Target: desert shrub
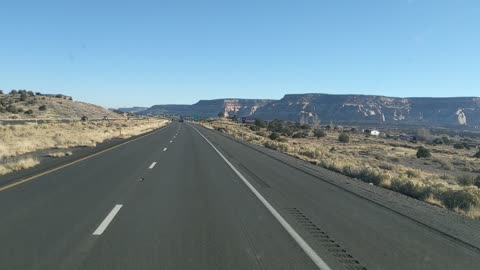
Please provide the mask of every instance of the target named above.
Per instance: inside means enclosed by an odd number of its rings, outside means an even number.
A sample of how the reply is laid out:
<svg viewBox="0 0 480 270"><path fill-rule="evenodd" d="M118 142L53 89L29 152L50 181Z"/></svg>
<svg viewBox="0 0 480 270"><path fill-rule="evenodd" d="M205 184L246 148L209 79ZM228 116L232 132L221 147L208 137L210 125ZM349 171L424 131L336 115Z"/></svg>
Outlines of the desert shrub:
<svg viewBox="0 0 480 270"><path fill-rule="evenodd" d="M26 93L22 93L20 96L20 101L26 101L27 99L27 94Z"/></svg>
<svg viewBox="0 0 480 270"><path fill-rule="evenodd" d="M16 90L11 90L10 93L10 95L14 95L18 94L18 91Z"/></svg>
<svg viewBox="0 0 480 270"><path fill-rule="evenodd" d="M24 113L28 115L32 115L33 114L33 110L30 109L30 110L25 111Z"/></svg>
<svg viewBox="0 0 480 270"><path fill-rule="evenodd" d="M24 112L24 109L23 108L19 108L18 107L17 112L20 113Z"/></svg>
<svg viewBox="0 0 480 270"><path fill-rule="evenodd" d="M277 141L282 142L288 142L288 139L286 138L280 137L282 138L277 139Z"/></svg>
<svg viewBox="0 0 480 270"><path fill-rule="evenodd" d="M390 171L394 169L395 167L395 166L389 163L384 162L384 163L379 164L379 168L386 170L389 170Z"/></svg>
<svg viewBox="0 0 480 270"><path fill-rule="evenodd" d="M414 170L407 170L406 173L407 177L410 178L415 178L419 176L419 172Z"/></svg>
<svg viewBox="0 0 480 270"><path fill-rule="evenodd" d="M464 143L456 143L452 146L456 149L470 149L470 147L467 143L463 142Z"/></svg>
<svg viewBox="0 0 480 270"><path fill-rule="evenodd" d="M280 134L276 132L274 132L270 134L269 138L272 140L278 140L280 138Z"/></svg>
<svg viewBox="0 0 480 270"><path fill-rule="evenodd" d="M386 181L387 177L388 176L372 169L368 168L363 168L359 169L358 167L348 166L348 165L344 167L343 166L341 173L350 177L356 178L363 181L368 183L372 183L376 185L379 185Z"/></svg>
<svg viewBox="0 0 480 270"><path fill-rule="evenodd" d="M317 150L301 150L303 151L299 151L299 154L313 159L318 158L321 154L321 152Z"/></svg>
<svg viewBox="0 0 480 270"><path fill-rule="evenodd" d="M32 92L34 91L27 91L26 95L27 94L29 96L33 96L36 95Z"/></svg>
<svg viewBox="0 0 480 270"><path fill-rule="evenodd" d="M249 127L250 130L255 131L259 131L260 129L260 127L255 125L253 125Z"/></svg>
<svg viewBox="0 0 480 270"><path fill-rule="evenodd" d="M1 106L0 107L0 113L4 113L8 111L5 110L7 109Z"/></svg>
<svg viewBox="0 0 480 270"><path fill-rule="evenodd" d="M430 151L426 148L422 146L417 150L416 157L419 158L426 158L431 157L431 155Z"/></svg>
<svg viewBox="0 0 480 270"><path fill-rule="evenodd" d="M267 123L264 120L260 119L255 119L255 126L260 127L258 128L263 128L267 127Z"/></svg>
<svg viewBox="0 0 480 270"><path fill-rule="evenodd" d="M474 156L474 158L480 158L480 148Z"/></svg>
<svg viewBox="0 0 480 270"><path fill-rule="evenodd" d="M464 190L449 190L442 193L440 197L443 203L447 208L452 209L457 209L468 210L480 204L480 200L479 197L471 192Z"/></svg>
<svg viewBox="0 0 480 270"><path fill-rule="evenodd" d="M41 111L46 111L47 110L47 106L45 105L41 105L41 107L40 105L38 109Z"/></svg>
<svg viewBox="0 0 480 270"><path fill-rule="evenodd" d="M432 161L439 163L442 169L449 170L453 170L454 168L454 166L448 161L443 159L437 158Z"/></svg>
<svg viewBox="0 0 480 270"><path fill-rule="evenodd" d="M303 124L301 125L301 129L307 130L311 129L311 126L305 123L306 124Z"/></svg>
<svg viewBox="0 0 480 270"><path fill-rule="evenodd" d="M314 132L313 131L315 137L317 138L326 137L327 135L328 134L324 131L320 129L315 129Z"/></svg>
<svg viewBox="0 0 480 270"><path fill-rule="evenodd" d="M268 137L268 133L264 131L259 131L255 133L257 134L256 135L264 137Z"/></svg>
<svg viewBox="0 0 480 270"><path fill-rule="evenodd" d="M18 113L18 111L16 107L17 106L11 105L10 105L6 108L6 112L7 111L11 113L15 113L14 114Z"/></svg>
<svg viewBox="0 0 480 270"><path fill-rule="evenodd" d="M290 127L285 127L282 132L283 135L291 137L289 136L292 136L294 134L294 130Z"/></svg>
<svg viewBox="0 0 480 270"><path fill-rule="evenodd" d="M475 181L475 177L470 175L460 175L456 177L456 181L457 181L459 185L466 186L474 185Z"/></svg>
<svg viewBox="0 0 480 270"><path fill-rule="evenodd" d="M478 175L475 179L474 185L479 188L480 188L480 175Z"/></svg>
<svg viewBox="0 0 480 270"><path fill-rule="evenodd" d="M444 143L444 141L440 138L435 138L432 142L432 144L436 145L440 145Z"/></svg>
<svg viewBox="0 0 480 270"><path fill-rule="evenodd" d="M430 187L417 184L412 181L408 180L409 181L399 180L393 180L391 184L391 188L392 190L403 194L416 199L423 200L427 198L432 195L433 191L434 190Z"/></svg>
<svg viewBox="0 0 480 270"><path fill-rule="evenodd" d="M3 90L0 90L0 94L4 94Z"/></svg>
<svg viewBox="0 0 480 270"><path fill-rule="evenodd" d="M284 143L279 143L271 141L268 141L264 143L264 147L275 150L279 150L284 152L288 152L289 149L288 144Z"/></svg>
<svg viewBox="0 0 480 270"><path fill-rule="evenodd" d="M299 131L301 132L298 132L294 134L293 134L292 138L307 138L308 136L308 132L304 131Z"/></svg>
<svg viewBox="0 0 480 270"><path fill-rule="evenodd" d="M350 137L347 134L343 133L339 135L338 140L339 142L344 143L348 143L350 141Z"/></svg>
<svg viewBox="0 0 480 270"><path fill-rule="evenodd" d="M391 161L395 162L399 162L401 160L397 157L393 157L392 156Z"/></svg>

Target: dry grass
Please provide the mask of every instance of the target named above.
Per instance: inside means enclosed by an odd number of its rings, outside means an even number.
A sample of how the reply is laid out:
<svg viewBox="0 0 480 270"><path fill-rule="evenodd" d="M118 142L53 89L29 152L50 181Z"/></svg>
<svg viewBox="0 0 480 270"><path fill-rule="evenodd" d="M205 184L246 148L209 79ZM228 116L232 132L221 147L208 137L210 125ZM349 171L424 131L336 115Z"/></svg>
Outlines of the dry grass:
<svg viewBox="0 0 480 270"><path fill-rule="evenodd" d="M438 206L448 208L471 217L480 217L480 189L464 181L460 184L457 180L459 173L480 171L480 162L474 159L471 151L454 149L450 146L427 146L432 151L433 159L416 159L416 148L420 145L407 142L400 142L378 137L369 137L359 134L350 134L350 143L338 143L339 132L329 130L327 136L320 138L289 138L285 142L273 141L268 138L270 132L264 129L253 131L246 126L225 120L209 123L213 128L229 134L236 138L277 150L323 167L363 181L377 185Z"/></svg>
<svg viewBox="0 0 480 270"><path fill-rule="evenodd" d="M26 158L15 161L8 162L4 164L0 164L0 175L3 175L11 172L29 168L33 167L39 164L39 161L35 159L31 158Z"/></svg>
<svg viewBox="0 0 480 270"><path fill-rule="evenodd" d="M101 121L95 122L52 123L48 124L30 124L11 126L0 126L0 159L7 157L11 157L36 151L46 149L58 149L82 146L96 146L96 144L112 138L126 138L144 133L168 124L168 120L152 120L146 119L144 120Z"/></svg>

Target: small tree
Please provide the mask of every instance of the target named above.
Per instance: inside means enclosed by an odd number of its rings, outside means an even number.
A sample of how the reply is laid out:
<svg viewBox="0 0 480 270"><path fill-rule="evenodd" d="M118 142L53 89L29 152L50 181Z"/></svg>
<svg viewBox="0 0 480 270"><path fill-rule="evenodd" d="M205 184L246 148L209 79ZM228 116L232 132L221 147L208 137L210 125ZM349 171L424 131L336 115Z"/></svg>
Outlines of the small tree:
<svg viewBox="0 0 480 270"><path fill-rule="evenodd" d="M276 132L272 132L274 133L270 134L269 138L272 140L278 140L280 138L280 134Z"/></svg>
<svg viewBox="0 0 480 270"><path fill-rule="evenodd" d="M324 131L320 129L315 129L314 132L313 131L315 137L317 138L326 137L327 135L328 134Z"/></svg>
<svg viewBox="0 0 480 270"><path fill-rule="evenodd" d="M40 105L38 109L41 111L46 111L47 110L47 106L45 105L41 105L41 107Z"/></svg>
<svg viewBox="0 0 480 270"><path fill-rule="evenodd" d="M417 155L416 153L417 158L427 158L431 157L431 155L430 151L426 148L422 146L423 147L420 147L417 151Z"/></svg>
<svg viewBox="0 0 480 270"><path fill-rule="evenodd" d="M0 90L0 94L4 94L3 90Z"/></svg>
<svg viewBox="0 0 480 270"><path fill-rule="evenodd" d="M27 91L27 95L30 96L34 96L35 95L33 91Z"/></svg>
<svg viewBox="0 0 480 270"><path fill-rule="evenodd" d="M14 95L18 94L18 91L13 89L13 90L10 91L10 95Z"/></svg>
<svg viewBox="0 0 480 270"><path fill-rule="evenodd" d="M220 112L216 115L220 118L223 118L225 114L223 113L225 112Z"/></svg>
<svg viewBox="0 0 480 270"><path fill-rule="evenodd" d="M343 133L339 135L338 140L339 142L344 143L348 143L350 139L350 138L347 134Z"/></svg>
<svg viewBox="0 0 480 270"><path fill-rule="evenodd" d="M474 156L476 158L480 158L480 148Z"/></svg>
<svg viewBox="0 0 480 270"><path fill-rule="evenodd" d="M20 101L26 101L27 99L27 94L25 93L21 93L20 97Z"/></svg>

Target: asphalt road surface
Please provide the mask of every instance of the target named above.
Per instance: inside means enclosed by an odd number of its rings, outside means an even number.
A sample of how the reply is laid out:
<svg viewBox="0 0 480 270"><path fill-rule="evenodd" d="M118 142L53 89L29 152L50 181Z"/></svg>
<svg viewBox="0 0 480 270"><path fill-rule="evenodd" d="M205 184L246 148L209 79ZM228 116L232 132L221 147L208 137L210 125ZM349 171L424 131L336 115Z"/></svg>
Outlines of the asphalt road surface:
<svg viewBox="0 0 480 270"><path fill-rule="evenodd" d="M0 191L0 269L69 269L279 269L480 269L480 256L478 252L402 216L288 166L270 157L204 128L187 123L173 123L167 127L137 140L21 184Z"/></svg>

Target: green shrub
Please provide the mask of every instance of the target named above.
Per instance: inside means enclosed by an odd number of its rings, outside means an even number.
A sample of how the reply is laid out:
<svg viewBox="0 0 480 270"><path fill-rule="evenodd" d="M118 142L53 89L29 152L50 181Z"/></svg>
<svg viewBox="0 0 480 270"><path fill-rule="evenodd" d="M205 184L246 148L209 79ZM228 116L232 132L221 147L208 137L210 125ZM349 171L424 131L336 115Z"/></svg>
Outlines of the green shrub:
<svg viewBox="0 0 480 270"><path fill-rule="evenodd" d="M277 139L277 141L282 142L288 142L288 139L286 138L280 137L282 138Z"/></svg>
<svg viewBox="0 0 480 270"><path fill-rule="evenodd" d="M306 124L302 124L301 127L301 129L308 130L311 128L310 125Z"/></svg>
<svg viewBox="0 0 480 270"><path fill-rule="evenodd" d="M298 132L294 134L293 134L292 138L307 138L308 136L308 132L304 131L299 131L301 132Z"/></svg>
<svg viewBox="0 0 480 270"><path fill-rule="evenodd" d="M30 109L30 110L25 111L24 113L28 115L32 115L33 114L33 110Z"/></svg>
<svg viewBox="0 0 480 270"><path fill-rule="evenodd" d="M11 90L10 93L10 95L14 95L18 94L18 91L16 90Z"/></svg>
<svg viewBox="0 0 480 270"><path fill-rule="evenodd" d="M315 137L317 138L326 137L327 135L328 134L324 131L320 129L315 129L314 132L313 131Z"/></svg>
<svg viewBox="0 0 480 270"><path fill-rule="evenodd" d="M416 156L418 157L416 158L426 158L431 157L431 155L430 151L426 148L422 146L417 150Z"/></svg>
<svg viewBox="0 0 480 270"><path fill-rule="evenodd" d="M463 190L449 190L441 193L441 199L444 205L449 209L458 209L467 210L480 204L480 200L478 196L470 192Z"/></svg>
<svg viewBox="0 0 480 270"><path fill-rule="evenodd" d="M260 119L255 119L255 126L260 127L258 128L263 128L267 127L267 123L264 120Z"/></svg>
<svg viewBox="0 0 480 270"><path fill-rule="evenodd" d="M260 129L260 127L255 125L251 126L249 126L249 129L253 131L259 131Z"/></svg>
<svg viewBox="0 0 480 270"><path fill-rule="evenodd" d="M27 94L26 93L22 93L20 96L20 101L26 101L27 99Z"/></svg>
<svg viewBox="0 0 480 270"><path fill-rule="evenodd" d="M270 134L269 138L272 140L278 140L280 138L280 134L276 132L272 132L274 133Z"/></svg>
<svg viewBox="0 0 480 270"><path fill-rule="evenodd" d="M343 133L339 135L338 140L339 142L344 143L348 143L350 141L350 137L347 134Z"/></svg>
<svg viewBox="0 0 480 270"><path fill-rule="evenodd" d="M480 188L480 175L478 175L475 179L474 185L479 188Z"/></svg>
<svg viewBox="0 0 480 270"><path fill-rule="evenodd" d="M23 108L19 108L18 107L17 112L20 113L24 112L24 109Z"/></svg>
<svg viewBox="0 0 480 270"><path fill-rule="evenodd" d="M474 156L474 158L480 158L480 148Z"/></svg>
<svg viewBox="0 0 480 270"><path fill-rule="evenodd" d="M466 150L470 149L470 147L467 143L463 142L464 143L456 143L452 146L456 149L468 149Z"/></svg>
<svg viewBox="0 0 480 270"><path fill-rule="evenodd" d="M470 175L461 175L456 177L456 181L457 181L459 185L465 186L469 186L474 185L475 181L475 177L474 177Z"/></svg>
<svg viewBox="0 0 480 270"><path fill-rule="evenodd" d="M18 113L18 112L17 108L13 105L9 105L6 109L6 111L11 112L9 113L14 113L14 114Z"/></svg>
<svg viewBox="0 0 480 270"><path fill-rule="evenodd" d="M417 184L416 184L412 181L397 180L393 180L391 184L391 190L401 193L405 195L416 199L423 200L427 198L431 195L432 195L433 191L431 187L424 186Z"/></svg>
<svg viewBox="0 0 480 270"><path fill-rule="evenodd" d="M45 105L41 105L41 107L40 105L38 109L41 111L46 111L47 110L47 106Z"/></svg>

